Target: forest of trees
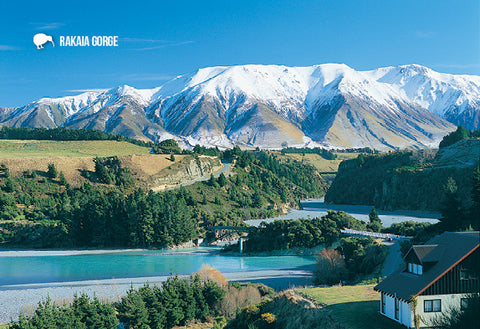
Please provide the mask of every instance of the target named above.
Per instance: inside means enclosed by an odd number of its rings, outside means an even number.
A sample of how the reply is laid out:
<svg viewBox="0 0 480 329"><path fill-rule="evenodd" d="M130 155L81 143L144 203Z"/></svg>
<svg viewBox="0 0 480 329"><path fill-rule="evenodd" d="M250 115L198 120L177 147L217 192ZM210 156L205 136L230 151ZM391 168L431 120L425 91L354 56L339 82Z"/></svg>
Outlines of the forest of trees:
<svg viewBox="0 0 480 329"><path fill-rule="evenodd" d="M33 211L16 206L15 196L10 193L0 193L0 216L6 221L0 224L0 242L12 245L23 245L37 247L119 247L123 246L142 247L163 247L180 244L196 238L198 234L197 223L190 205L192 201L185 190L161 193L146 193L139 188L127 195L115 189L107 189L89 184L85 184L78 188L67 187L61 192L57 190L47 197L41 196L42 190L37 190L35 194L17 194L16 198L23 198L23 204L35 206ZM22 216L30 222L11 221L10 218L21 218Z"/></svg>
<svg viewBox="0 0 480 329"><path fill-rule="evenodd" d="M447 181L443 187L443 201L440 209L442 215L440 219L440 225L442 229L450 231L470 229L480 230L480 162L474 169L471 178L471 187L468 206L465 206L465 202L462 201L459 195L457 182L452 177L448 177Z"/></svg>
<svg viewBox="0 0 480 329"><path fill-rule="evenodd" d="M161 328L168 329L178 326L184 326L195 320L206 322L208 317L213 317L219 313L219 306L225 295L225 290L214 281L206 280L201 280L197 273L188 278L180 278L175 275L170 277L160 286L146 284L138 289L130 289L127 294L118 302L113 303L100 301L97 297L91 298L84 294L76 296L70 304L58 305L48 298L38 304L33 316L20 316L18 323L11 322L10 329L54 329L58 328L81 329L116 329L121 322L125 329L140 329Z"/></svg>
<svg viewBox="0 0 480 329"><path fill-rule="evenodd" d="M106 140L125 141L137 145L150 147L154 146L154 142L146 142L130 138L120 135L116 135L102 132L102 131L91 129L70 129L61 127L55 128L20 128L3 126L0 131L0 139L40 140L70 141L79 140Z"/></svg>
<svg viewBox="0 0 480 329"><path fill-rule="evenodd" d="M367 230L367 224L341 211L329 211L328 214L320 218L292 220L278 220L268 223L264 222L255 230L248 235L248 239L245 243L245 252L255 252L290 249L297 248L312 248L319 245L330 246L340 238L340 230L344 228L349 228L359 230Z"/></svg>
<svg viewBox="0 0 480 329"><path fill-rule="evenodd" d="M317 154L321 156L325 159L328 160L332 160L336 159L337 156L332 152L326 149L320 148L300 148L289 147L281 149L281 153L284 154L292 153L295 154Z"/></svg>
<svg viewBox="0 0 480 329"><path fill-rule="evenodd" d="M121 168L118 159L114 158L95 159L97 180L106 183L117 184L108 186L86 183L79 187L71 187L60 172L60 179L54 179L56 175L48 174L49 178L38 178L35 171L26 171L22 177L12 177L7 167L0 167L0 212L0 243L11 245L38 247L115 247L125 246L148 247L162 247L184 243L198 237L198 226L193 207L195 203L188 191L181 188L174 191L162 193L145 193L142 189L132 187L126 191L124 186L131 186L131 178L126 168ZM47 172L57 171L52 164Z"/></svg>
<svg viewBox="0 0 480 329"><path fill-rule="evenodd" d="M450 133L443 137L443 138L439 145L439 148L444 148L454 144L458 142L459 141L469 138L479 138L480 136L480 130L470 131L464 127L459 125L455 131Z"/></svg>
<svg viewBox="0 0 480 329"><path fill-rule="evenodd" d="M470 195L473 168L464 166L455 167L451 166L435 166L435 152L430 150L422 150L420 151L403 151L374 155L360 155L355 159L343 161L340 165L336 176L325 197L326 202L341 204L351 204L374 205L377 209L392 210L397 209L420 210L440 211L442 199L439 195L450 176L454 179L458 187L458 195L464 207L468 202Z"/></svg>
<svg viewBox="0 0 480 329"><path fill-rule="evenodd" d="M182 151L178 144L175 140L171 139L161 141L153 146L152 151L157 154L180 154L183 152Z"/></svg>

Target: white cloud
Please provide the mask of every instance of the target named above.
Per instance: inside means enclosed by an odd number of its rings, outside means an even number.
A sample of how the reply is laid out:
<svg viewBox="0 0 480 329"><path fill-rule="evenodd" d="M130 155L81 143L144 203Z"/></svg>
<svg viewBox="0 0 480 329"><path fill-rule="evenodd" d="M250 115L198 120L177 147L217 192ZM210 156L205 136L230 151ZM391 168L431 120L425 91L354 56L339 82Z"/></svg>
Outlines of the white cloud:
<svg viewBox="0 0 480 329"><path fill-rule="evenodd" d="M14 47L16 46L4 45L0 45L0 51L6 51L19 50L22 48Z"/></svg>
<svg viewBox="0 0 480 329"><path fill-rule="evenodd" d="M133 50L141 51L150 50L160 49L169 47L173 47L178 46L190 44L194 43L194 41L185 41L183 42L173 43L161 45L134 49Z"/></svg>
<svg viewBox="0 0 480 329"><path fill-rule="evenodd" d="M57 22L44 23L38 22L32 22L31 25L33 25L35 30L54 30L62 27L65 26L65 23Z"/></svg>
<svg viewBox="0 0 480 329"><path fill-rule="evenodd" d="M436 36L436 33L432 31L419 30L415 30L417 31L414 31L414 36L418 39L428 39L432 38Z"/></svg>
<svg viewBox="0 0 480 329"><path fill-rule="evenodd" d="M194 41L182 41L178 42L166 40L153 39L143 38L130 38L119 38L119 43L128 43L132 44L132 48L128 48L128 50L142 51L160 49L185 45L194 43Z"/></svg>
<svg viewBox="0 0 480 329"><path fill-rule="evenodd" d="M154 43L165 43L169 41L165 40L154 39L136 38L130 38L127 37L123 38L118 39L123 42L137 42Z"/></svg>

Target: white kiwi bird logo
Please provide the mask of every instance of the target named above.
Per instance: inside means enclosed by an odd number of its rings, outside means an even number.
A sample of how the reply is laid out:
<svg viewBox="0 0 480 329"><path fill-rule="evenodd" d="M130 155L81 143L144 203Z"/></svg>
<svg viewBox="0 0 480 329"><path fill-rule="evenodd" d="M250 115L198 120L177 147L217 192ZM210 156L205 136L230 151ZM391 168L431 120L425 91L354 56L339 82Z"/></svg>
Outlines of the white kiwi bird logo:
<svg viewBox="0 0 480 329"><path fill-rule="evenodd" d="M42 46L48 42L51 42L54 47L53 37L45 34L43 33L38 33L33 37L33 41L34 43L37 47L37 49L41 49L45 48Z"/></svg>

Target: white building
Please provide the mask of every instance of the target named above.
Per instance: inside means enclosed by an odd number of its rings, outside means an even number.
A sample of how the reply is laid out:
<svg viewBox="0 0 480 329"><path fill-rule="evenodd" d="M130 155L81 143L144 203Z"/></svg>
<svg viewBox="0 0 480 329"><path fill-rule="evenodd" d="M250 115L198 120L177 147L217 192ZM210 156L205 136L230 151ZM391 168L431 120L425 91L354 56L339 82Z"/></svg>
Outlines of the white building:
<svg viewBox="0 0 480 329"><path fill-rule="evenodd" d="M409 328L416 328L416 324L421 328L432 327L434 318L438 317L453 308L462 309L468 304L468 298L473 293L480 293L479 269L480 265L480 232L468 232L458 233L446 232L428 241L425 245L414 245L404 257L405 263L398 269L374 288L381 293L380 304L380 313L385 316Z"/></svg>

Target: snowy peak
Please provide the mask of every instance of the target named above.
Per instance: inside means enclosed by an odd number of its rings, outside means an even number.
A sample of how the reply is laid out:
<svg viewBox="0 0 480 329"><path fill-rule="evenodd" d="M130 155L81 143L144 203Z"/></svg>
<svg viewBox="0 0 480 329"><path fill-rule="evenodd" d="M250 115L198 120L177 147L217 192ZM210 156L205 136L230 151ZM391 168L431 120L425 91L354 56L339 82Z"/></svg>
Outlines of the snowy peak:
<svg viewBox="0 0 480 329"><path fill-rule="evenodd" d="M235 144L279 148L281 144L296 145L327 145L345 147L359 147L368 146L377 148L422 147L435 144L458 123L471 129L480 127L480 76L443 74L417 64L387 67L366 71L357 71L344 64L322 64L307 67L290 67L279 65L246 65L207 67L175 78L156 88L150 89L139 89L126 85L106 90L97 90L59 98L43 98L20 108L0 109L0 124L15 126L50 127L60 126L95 129L124 134L130 137L158 140L172 135L191 144L198 143L206 145L231 146Z"/></svg>
<svg viewBox="0 0 480 329"><path fill-rule="evenodd" d="M423 66L414 64L395 67L383 68L368 72L371 76L379 82L391 86L401 99L411 102L414 102L434 113L440 116L448 118L454 111L458 115L467 110L470 105L478 108L478 102L480 98L480 76L458 75L439 73ZM453 123L458 124L453 117L451 118ZM472 125L466 125L471 128L475 127L472 121Z"/></svg>

